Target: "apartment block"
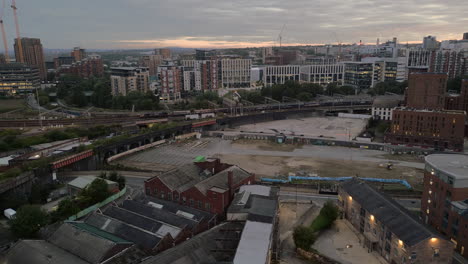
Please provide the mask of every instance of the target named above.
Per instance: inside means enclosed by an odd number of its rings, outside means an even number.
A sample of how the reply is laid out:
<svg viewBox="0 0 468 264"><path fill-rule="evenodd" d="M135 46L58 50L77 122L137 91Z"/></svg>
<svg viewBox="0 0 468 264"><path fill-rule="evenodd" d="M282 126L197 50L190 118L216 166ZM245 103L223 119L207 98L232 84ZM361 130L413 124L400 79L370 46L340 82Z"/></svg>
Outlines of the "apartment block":
<svg viewBox="0 0 468 264"><path fill-rule="evenodd" d="M10 94L30 92L40 87L41 82L39 70L36 66L29 66L24 64L18 63L10 63L8 64L0 64L0 92Z"/></svg>
<svg viewBox="0 0 468 264"><path fill-rule="evenodd" d="M407 107L411 108L426 109L444 109L446 89L447 85L447 74L431 73L412 73L409 77L408 87L407 94Z"/></svg>
<svg viewBox="0 0 468 264"><path fill-rule="evenodd" d="M149 69L145 67L115 67L111 69L111 87L113 96L120 95L126 96L129 93L133 91L137 91L145 93L149 90Z"/></svg>
<svg viewBox="0 0 468 264"><path fill-rule="evenodd" d="M283 65L281 66L265 66L264 71L263 78L263 82L265 86L270 86L276 84L283 84L287 81L299 81L301 76L300 69L301 66L297 65Z"/></svg>
<svg viewBox="0 0 468 264"><path fill-rule="evenodd" d="M329 63L318 63L311 65L305 65L300 67L300 83L313 83L317 84L326 85L330 83L337 83L342 84L344 79L344 64L340 63L333 62Z"/></svg>
<svg viewBox="0 0 468 264"><path fill-rule="evenodd" d="M160 80L161 84L160 95L162 100L173 101L181 99L181 92L183 89L183 76L182 69L177 66L159 66L160 76Z"/></svg>
<svg viewBox="0 0 468 264"><path fill-rule="evenodd" d="M388 263L397 264L417 263L446 264L452 263L453 250L453 246L452 242L430 230L408 211L397 202L363 181L354 178L341 184L338 193L339 204L344 217L355 229L359 234L362 247L367 248L369 253L380 254Z"/></svg>
<svg viewBox="0 0 468 264"><path fill-rule="evenodd" d="M453 242L456 251L466 258L468 257L468 194L468 156L464 155L450 154L433 154L425 157L424 182L424 188L421 200L421 213L425 222L449 238Z"/></svg>
<svg viewBox="0 0 468 264"><path fill-rule="evenodd" d="M35 66L39 69L39 72L41 80L46 80L47 76L45 65L45 61L43 51L43 47L41 43L40 39L34 38L21 38L22 49L22 53L23 57L21 59L18 43L18 39L15 38L15 42L14 46L15 52L16 62L25 63L26 65Z"/></svg>
<svg viewBox="0 0 468 264"><path fill-rule="evenodd" d="M249 59L219 59L221 74L221 83L223 88L246 88L250 87L251 71L251 67L252 61Z"/></svg>

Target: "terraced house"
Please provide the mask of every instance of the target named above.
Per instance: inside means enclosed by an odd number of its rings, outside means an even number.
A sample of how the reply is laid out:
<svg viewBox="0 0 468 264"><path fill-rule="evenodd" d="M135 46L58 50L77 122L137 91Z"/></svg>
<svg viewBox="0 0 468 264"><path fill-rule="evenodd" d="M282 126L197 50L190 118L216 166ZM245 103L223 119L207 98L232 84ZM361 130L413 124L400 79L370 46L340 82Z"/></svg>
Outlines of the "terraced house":
<svg viewBox="0 0 468 264"><path fill-rule="evenodd" d="M381 193L371 186L357 179L353 179L342 184L339 189L339 200L341 209L344 217L355 229L364 247L368 248L369 252L380 255L390 263L400 264L415 263L452 263L453 247L453 243L428 229L408 211L392 199Z"/></svg>

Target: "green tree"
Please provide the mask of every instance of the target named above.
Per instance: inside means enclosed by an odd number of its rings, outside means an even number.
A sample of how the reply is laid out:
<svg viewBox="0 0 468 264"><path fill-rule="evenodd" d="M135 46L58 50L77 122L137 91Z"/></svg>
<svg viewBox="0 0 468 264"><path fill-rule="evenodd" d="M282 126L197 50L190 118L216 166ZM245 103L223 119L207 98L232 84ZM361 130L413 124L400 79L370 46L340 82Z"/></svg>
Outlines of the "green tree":
<svg viewBox="0 0 468 264"><path fill-rule="evenodd" d="M78 198L85 206L89 206L100 202L104 200L110 196L111 194L108 189L108 187L107 183L104 179L98 178L97 178L83 190L80 193Z"/></svg>
<svg viewBox="0 0 468 264"><path fill-rule="evenodd" d="M316 236L311 228L306 227L302 226L299 226L294 229L293 234L293 238L296 248L300 248L304 250L308 251L315 241L316 240Z"/></svg>
<svg viewBox="0 0 468 264"><path fill-rule="evenodd" d="M10 220L10 226L11 230L17 237L22 238L37 238L37 233L41 227L47 225L48 221L48 217L46 212L42 210L39 206L35 205L24 205L18 210L14 219Z"/></svg>
<svg viewBox="0 0 468 264"><path fill-rule="evenodd" d="M336 206L334 202L330 201L327 201L322 208L320 212L320 214L326 217L331 223L331 224L337 219L339 211L337 206Z"/></svg>
<svg viewBox="0 0 468 264"><path fill-rule="evenodd" d="M121 176L122 175L119 175L116 180L116 182L117 182L119 186L119 190L121 190L125 187L126 183L126 181L125 177Z"/></svg>
<svg viewBox="0 0 468 264"><path fill-rule="evenodd" d="M59 202L58 207L56 211L52 213L51 217L52 217L51 222L63 221L63 220L67 219L71 216L72 216L76 214L81 211L80 210L79 206L73 201L69 198L67 198Z"/></svg>

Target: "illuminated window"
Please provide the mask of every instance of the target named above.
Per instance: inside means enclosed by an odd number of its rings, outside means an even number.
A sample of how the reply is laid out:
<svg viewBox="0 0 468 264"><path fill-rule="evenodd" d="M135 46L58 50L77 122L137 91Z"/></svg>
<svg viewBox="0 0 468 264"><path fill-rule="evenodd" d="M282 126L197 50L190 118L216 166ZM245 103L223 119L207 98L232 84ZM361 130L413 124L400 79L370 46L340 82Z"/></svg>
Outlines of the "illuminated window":
<svg viewBox="0 0 468 264"><path fill-rule="evenodd" d="M426 211L426 214L429 214L430 212L430 210L428 208Z"/></svg>

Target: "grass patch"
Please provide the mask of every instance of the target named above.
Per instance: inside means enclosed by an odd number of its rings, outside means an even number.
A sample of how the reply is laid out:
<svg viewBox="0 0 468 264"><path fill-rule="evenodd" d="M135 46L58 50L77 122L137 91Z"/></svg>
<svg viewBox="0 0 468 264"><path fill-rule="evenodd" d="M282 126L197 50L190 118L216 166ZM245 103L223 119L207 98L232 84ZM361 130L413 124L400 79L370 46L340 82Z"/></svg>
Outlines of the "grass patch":
<svg viewBox="0 0 468 264"><path fill-rule="evenodd" d="M11 111L22 108L25 108L25 103L23 99L0 99L0 113L3 113Z"/></svg>

